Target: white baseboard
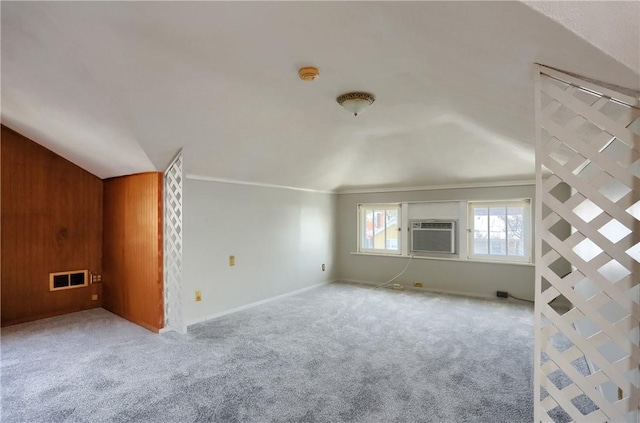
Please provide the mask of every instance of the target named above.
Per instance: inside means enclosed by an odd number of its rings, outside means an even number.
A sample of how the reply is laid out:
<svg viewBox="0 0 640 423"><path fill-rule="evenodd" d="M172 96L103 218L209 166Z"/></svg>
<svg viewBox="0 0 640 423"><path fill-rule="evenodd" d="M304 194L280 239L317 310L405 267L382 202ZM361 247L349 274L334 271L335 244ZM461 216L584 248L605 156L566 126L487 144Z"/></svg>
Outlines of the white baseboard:
<svg viewBox="0 0 640 423"><path fill-rule="evenodd" d="M169 332L175 332L179 333L184 334L187 332L186 327L182 330L176 328L171 326L166 326L162 328L161 328L158 333L161 334Z"/></svg>
<svg viewBox="0 0 640 423"><path fill-rule="evenodd" d="M418 288L411 286L400 284L405 290L409 290L417 292L424 292L442 294L461 296L486 299L496 299L498 298L494 295L478 293L447 290L426 287ZM341 282L357 284L361 284L369 286L376 286L381 284L370 281L347 279L341 279L341 278L336 281Z"/></svg>
<svg viewBox="0 0 640 423"><path fill-rule="evenodd" d="M304 292L338 281L335 279L316 284L286 293L248 304L205 316L192 319L187 322L187 326L189 326L206 321L221 317L230 314L245 310L277 300L291 296L297 295Z"/></svg>

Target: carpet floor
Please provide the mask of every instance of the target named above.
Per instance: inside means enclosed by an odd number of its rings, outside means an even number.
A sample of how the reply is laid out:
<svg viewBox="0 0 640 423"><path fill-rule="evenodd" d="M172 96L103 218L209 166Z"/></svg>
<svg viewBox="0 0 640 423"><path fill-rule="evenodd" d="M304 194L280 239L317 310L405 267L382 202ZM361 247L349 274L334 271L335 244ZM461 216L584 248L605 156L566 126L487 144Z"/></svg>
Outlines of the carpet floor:
<svg viewBox="0 0 640 423"><path fill-rule="evenodd" d="M533 312L531 304L488 300L407 291L375 290L355 285L335 283L190 327L187 336L175 333L153 334L104 310L96 309L5 328L1 332L2 422L462 422L531 422L533 418L532 364L533 358Z"/></svg>

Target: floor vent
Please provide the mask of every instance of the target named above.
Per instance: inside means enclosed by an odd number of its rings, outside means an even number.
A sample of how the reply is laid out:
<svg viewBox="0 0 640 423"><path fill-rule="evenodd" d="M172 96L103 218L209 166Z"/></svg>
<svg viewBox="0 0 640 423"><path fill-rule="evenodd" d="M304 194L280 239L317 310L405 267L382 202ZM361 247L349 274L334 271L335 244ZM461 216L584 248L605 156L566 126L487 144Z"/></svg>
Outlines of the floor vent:
<svg viewBox="0 0 640 423"><path fill-rule="evenodd" d="M74 288L88 286L88 270L77 270L75 271L71 271L51 273L49 274L50 286L50 291Z"/></svg>

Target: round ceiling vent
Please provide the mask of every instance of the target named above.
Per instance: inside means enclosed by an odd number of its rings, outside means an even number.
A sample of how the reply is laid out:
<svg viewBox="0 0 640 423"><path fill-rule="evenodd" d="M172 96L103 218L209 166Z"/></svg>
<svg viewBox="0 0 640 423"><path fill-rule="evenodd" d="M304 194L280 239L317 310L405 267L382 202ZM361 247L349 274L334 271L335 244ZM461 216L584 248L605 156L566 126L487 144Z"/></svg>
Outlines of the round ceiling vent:
<svg viewBox="0 0 640 423"><path fill-rule="evenodd" d="M313 67L304 67L299 69L299 77L301 80L308 81L313 81L319 77L319 71L317 68Z"/></svg>

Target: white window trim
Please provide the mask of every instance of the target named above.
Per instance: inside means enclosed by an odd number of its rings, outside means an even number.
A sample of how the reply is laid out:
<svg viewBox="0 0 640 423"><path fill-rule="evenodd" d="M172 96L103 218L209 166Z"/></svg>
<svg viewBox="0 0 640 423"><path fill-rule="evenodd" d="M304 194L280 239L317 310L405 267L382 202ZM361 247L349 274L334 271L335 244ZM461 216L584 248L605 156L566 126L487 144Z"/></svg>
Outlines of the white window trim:
<svg viewBox="0 0 640 423"><path fill-rule="evenodd" d="M357 206L357 252L363 254L387 255L392 256L401 256L406 248L404 245L403 230L402 232L405 213L403 213L404 208L402 203L359 203ZM385 249L371 249L363 248L361 244L362 242L362 230L363 226L362 217L362 207L371 208L382 208L397 207L399 215L397 221L398 229L398 247L396 251Z"/></svg>
<svg viewBox="0 0 640 423"><path fill-rule="evenodd" d="M521 199L498 200L486 201L467 201L467 259L471 261L487 261L513 263L532 263L533 240L532 237L532 212L531 208L532 202L532 198L525 198ZM524 257L511 256L489 255L473 254L472 250L474 243L473 235L474 227L472 207L476 206L483 207L489 207L499 205L512 206L524 206L524 231L525 241L524 245L525 251Z"/></svg>

